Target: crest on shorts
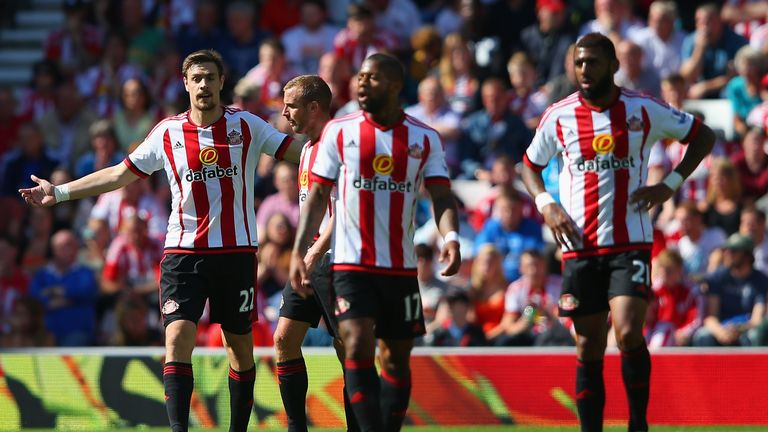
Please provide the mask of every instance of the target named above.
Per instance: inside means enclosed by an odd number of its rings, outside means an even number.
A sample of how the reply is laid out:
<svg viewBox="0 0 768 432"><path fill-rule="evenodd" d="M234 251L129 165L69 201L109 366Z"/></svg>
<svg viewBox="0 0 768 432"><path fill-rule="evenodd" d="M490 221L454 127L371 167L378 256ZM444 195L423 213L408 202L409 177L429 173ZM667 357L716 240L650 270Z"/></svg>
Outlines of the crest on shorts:
<svg viewBox="0 0 768 432"><path fill-rule="evenodd" d="M228 145L232 146L241 145L243 142L243 137L241 133L237 130L231 130L227 136L227 141Z"/></svg>
<svg viewBox="0 0 768 432"><path fill-rule="evenodd" d="M627 128L631 131L637 132L643 130L644 124L642 120L638 117L634 115L633 115L628 119L627 124Z"/></svg>
<svg viewBox="0 0 768 432"><path fill-rule="evenodd" d="M167 315L172 313L178 310L179 309L179 305L176 301L172 299L168 299L163 305L162 310L163 315Z"/></svg>
<svg viewBox="0 0 768 432"><path fill-rule="evenodd" d="M422 157L423 152L423 148L419 145L415 143L409 146L408 151L408 155L416 159L421 159Z"/></svg>
<svg viewBox="0 0 768 432"><path fill-rule="evenodd" d="M350 303L345 299L344 298L339 296L336 300L335 313L336 316L343 314L348 311L350 307Z"/></svg>
<svg viewBox="0 0 768 432"><path fill-rule="evenodd" d="M566 311L570 311L574 310L578 307L579 303L578 299L577 299L571 294L562 294L558 301L558 305L562 310Z"/></svg>

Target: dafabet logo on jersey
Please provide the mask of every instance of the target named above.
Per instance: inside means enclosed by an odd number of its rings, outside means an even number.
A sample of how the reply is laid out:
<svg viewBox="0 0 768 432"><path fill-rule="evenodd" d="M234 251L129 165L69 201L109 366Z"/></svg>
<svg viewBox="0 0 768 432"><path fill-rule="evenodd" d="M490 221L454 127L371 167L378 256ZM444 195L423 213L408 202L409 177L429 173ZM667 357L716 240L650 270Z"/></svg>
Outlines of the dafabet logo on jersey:
<svg viewBox="0 0 768 432"><path fill-rule="evenodd" d="M233 177L238 175L238 165L233 165L227 168L223 168L216 165L219 159L218 151L213 147L204 147L199 154L199 159L203 166L199 171L191 170L187 171L185 178L188 182L203 182L212 179L218 179L226 177Z"/></svg>
<svg viewBox="0 0 768 432"><path fill-rule="evenodd" d="M393 158L389 155L384 154L380 154L375 156L372 162L372 169L379 175L389 177L385 179L376 175L370 179L359 177L353 181L353 187L364 190L371 191L409 192L413 190L411 181L397 182L388 176L395 170L395 163Z"/></svg>
<svg viewBox="0 0 768 432"><path fill-rule="evenodd" d="M575 165L579 171L594 172L634 168L635 164L634 157L620 158L615 157L613 153L615 149L616 145L614 137L609 134L600 134L595 136L592 142L592 148L596 153L594 160L582 160Z"/></svg>

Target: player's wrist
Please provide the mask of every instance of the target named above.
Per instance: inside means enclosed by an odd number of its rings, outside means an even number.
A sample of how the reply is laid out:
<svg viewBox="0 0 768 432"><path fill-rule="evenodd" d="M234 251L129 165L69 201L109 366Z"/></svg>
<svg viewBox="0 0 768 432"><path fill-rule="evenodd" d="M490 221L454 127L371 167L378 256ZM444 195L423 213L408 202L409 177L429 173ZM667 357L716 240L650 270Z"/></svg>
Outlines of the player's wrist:
<svg viewBox="0 0 768 432"><path fill-rule="evenodd" d="M70 189L67 183L62 185L54 186L54 190L53 190L56 203L59 203L70 200Z"/></svg>
<svg viewBox="0 0 768 432"><path fill-rule="evenodd" d="M459 241L459 236L458 232L454 230L447 233L443 238L444 243L447 243L453 241L458 243Z"/></svg>
<svg viewBox="0 0 768 432"><path fill-rule="evenodd" d="M681 174L674 170L673 169L662 181L662 183L669 188L674 192L682 185L685 179Z"/></svg>
<svg viewBox="0 0 768 432"><path fill-rule="evenodd" d="M542 192L537 194L534 200L537 208L539 212L543 214L543 211L546 206L550 204L555 204L556 202L554 198L550 193L546 192Z"/></svg>

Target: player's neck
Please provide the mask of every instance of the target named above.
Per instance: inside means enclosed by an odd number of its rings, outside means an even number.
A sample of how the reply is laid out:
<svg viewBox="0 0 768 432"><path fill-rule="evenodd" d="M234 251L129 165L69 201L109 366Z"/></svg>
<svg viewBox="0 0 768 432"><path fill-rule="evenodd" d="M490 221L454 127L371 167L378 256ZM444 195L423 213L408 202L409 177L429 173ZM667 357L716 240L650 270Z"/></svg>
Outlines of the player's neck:
<svg viewBox="0 0 768 432"><path fill-rule="evenodd" d="M402 110L397 106L393 107L388 107L377 112L367 112L367 113L371 120L382 126L386 127L390 127L395 125L401 120L402 116Z"/></svg>
<svg viewBox="0 0 768 432"><path fill-rule="evenodd" d="M614 84L612 84L611 89L603 96L598 98L590 99L582 96L585 101L591 106L604 110L608 108L616 102L620 93L620 88Z"/></svg>
<svg viewBox="0 0 768 432"><path fill-rule="evenodd" d="M330 115L324 115L315 122L311 128L307 131L307 135L312 142L317 142L320 140L322 132L326 124L330 119Z"/></svg>
<svg viewBox="0 0 768 432"><path fill-rule="evenodd" d="M223 112L223 107L220 105L215 108L215 109L204 111L199 110L192 107L189 113L189 119L196 125L200 127L208 127L216 121L222 116Z"/></svg>

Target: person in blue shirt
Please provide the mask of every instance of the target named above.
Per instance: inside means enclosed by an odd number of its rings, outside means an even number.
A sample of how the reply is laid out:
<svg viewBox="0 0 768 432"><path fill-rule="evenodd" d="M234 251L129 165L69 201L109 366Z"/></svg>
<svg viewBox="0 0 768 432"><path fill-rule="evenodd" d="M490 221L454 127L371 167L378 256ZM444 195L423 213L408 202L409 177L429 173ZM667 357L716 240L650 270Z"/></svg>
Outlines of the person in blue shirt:
<svg viewBox="0 0 768 432"><path fill-rule="evenodd" d="M35 185L30 179L31 174L50 176L59 163L58 161L46 152L42 133L37 123L29 122L20 126L17 148L8 153L2 161L0 183L0 196L15 196L19 188L29 187Z"/></svg>
<svg viewBox="0 0 768 432"><path fill-rule="evenodd" d="M82 155L77 161L75 165L75 177L79 178L106 167L122 162L125 156L122 152L118 150L118 141L114 129L108 120L98 120L90 126L89 130L90 140L92 150Z"/></svg>
<svg viewBox="0 0 768 432"><path fill-rule="evenodd" d="M51 237L52 259L48 265L35 273L29 288L29 294L37 299L44 305L46 313L46 327L54 334L58 346L88 346L94 342L96 322L96 302L99 290L96 278L92 270L77 263L78 240L71 230L60 230Z"/></svg>
<svg viewBox="0 0 768 432"><path fill-rule="evenodd" d="M514 281L520 277L519 264L522 253L528 249L542 250L544 246L541 225L532 219L522 217L522 199L517 191L509 191L498 196L494 205L493 217L486 221L475 240L474 249L475 254L482 245L491 243L501 252L503 259L503 267L505 276L508 281Z"/></svg>

